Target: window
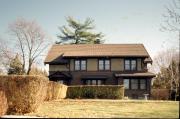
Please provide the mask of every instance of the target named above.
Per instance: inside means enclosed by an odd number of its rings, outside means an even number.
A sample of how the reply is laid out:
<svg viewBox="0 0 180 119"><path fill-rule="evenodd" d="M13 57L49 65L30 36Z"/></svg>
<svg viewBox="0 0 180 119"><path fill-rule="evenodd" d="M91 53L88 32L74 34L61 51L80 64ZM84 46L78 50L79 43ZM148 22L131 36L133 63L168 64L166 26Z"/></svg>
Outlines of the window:
<svg viewBox="0 0 180 119"><path fill-rule="evenodd" d="M86 70L86 60L75 60L75 70Z"/></svg>
<svg viewBox="0 0 180 119"><path fill-rule="evenodd" d="M140 89L146 89L146 80L145 79L141 79L140 82Z"/></svg>
<svg viewBox="0 0 180 119"><path fill-rule="evenodd" d="M99 60L99 70L103 70L104 68L104 61L103 60Z"/></svg>
<svg viewBox="0 0 180 119"><path fill-rule="evenodd" d="M130 70L130 60L125 60L125 70Z"/></svg>
<svg viewBox="0 0 180 119"><path fill-rule="evenodd" d="M135 59L125 59L125 70L136 70L137 68L137 63Z"/></svg>
<svg viewBox="0 0 180 119"><path fill-rule="evenodd" d="M91 80L88 80L86 81L87 85L91 85Z"/></svg>
<svg viewBox="0 0 180 119"><path fill-rule="evenodd" d="M129 89L129 79L124 79L123 82L125 89Z"/></svg>
<svg viewBox="0 0 180 119"><path fill-rule="evenodd" d="M61 80L56 81L61 84L64 84L64 82L65 81Z"/></svg>
<svg viewBox="0 0 180 119"><path fill-rule="evenodd" d="M96 85L96 80L92 80L92 85Z"/></svg>
<svg viewBox="0 0 180 119"><path fill-rule="evenodd" d="M105 60L105 70L109 70L110 68L110 61L109 60Z"/></svg>
<svg viewBox="0 0 180 119"><path fill-rule="evenodd" d="M80 70L80 60L75 60L75 70Z"/></svg>
<svg viewBox="0 0 180 119"><path fill-rule="evenodd" d="M99 70L110 70L110 60L108 59L100 59L99 62Z"/></svg>
<svg viewBox="0 0 180 119"><path fill-rule="evenodd" d="M101 85L102 83L102 81L101 80L97 80L97 85Z"/></svg>
<svg viewBox="0 0 180 119"><path fill-rule="evenodd" d="M131 70L136 70L136 60L131 60Z"/></svg>
<svg viewBox="0 0 180 119"><path fill-rule="evenodd" d="M86 85L102 85L103 83L103 81L101 80L86 80Z"/></svg>
<svg viewBox="0 0 180 119"><path fill-rule="evenodd" d="M131 89L138 89L138 79L131 79Z"/></svg>
<svg viewBox="0 0 180 119"><path fill-rule="evenodd" d="M86 60L81 60L81 70L86 70Z"/></svg>

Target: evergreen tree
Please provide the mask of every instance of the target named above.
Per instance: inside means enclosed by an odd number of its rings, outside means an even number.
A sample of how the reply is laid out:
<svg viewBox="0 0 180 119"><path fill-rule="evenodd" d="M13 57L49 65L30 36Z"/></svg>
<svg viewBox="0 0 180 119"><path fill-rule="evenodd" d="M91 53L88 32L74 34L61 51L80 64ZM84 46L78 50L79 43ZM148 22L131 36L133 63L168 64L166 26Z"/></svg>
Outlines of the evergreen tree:
<svg viewBox="0 0 180 119"><path fill-rule="evenodd" d="M89 31L94 29L93 21L94 22L92 19L88 18L86 19L84 23L81 23L75 20L71 17L67 17L68 27L67 26L63 26L59 28L62 34L57 36L60 40L59 42L56 42L56 44L99 44L104 42L105 41L101 40L103 37L102 33L94 33L91 31Z"/></svg>
<svg viewBox="0 0 180 119"><path fill-rule="evenodd" d="M14 74L19 75L23 74L24 70L23 72L22 64L20 60L19 55L17 54L14 59L13 58L10 62L8 73L8 75L10 75Z"/></svg>

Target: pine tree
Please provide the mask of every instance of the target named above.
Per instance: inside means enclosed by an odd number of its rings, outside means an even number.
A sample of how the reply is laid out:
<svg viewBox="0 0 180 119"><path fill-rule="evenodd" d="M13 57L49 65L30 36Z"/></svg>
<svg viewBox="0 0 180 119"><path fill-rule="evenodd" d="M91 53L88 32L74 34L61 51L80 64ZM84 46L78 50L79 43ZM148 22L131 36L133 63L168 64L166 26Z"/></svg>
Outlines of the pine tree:
<svg viewBox="0 0 180 119"><path fill-rule="evenodd" d="M14 59L13 58L10 62L8 73L8 75L13 75L14 74L18 75L22 75L24 71L23 72L22 64L20 60L19 55L17 54Z"/></svg>
<svg viewBox="0 0 180 119"><path fill-rule="evenodd" d="M91 31L89 31L94 29L93 21L94 22L92 19L88 18L86 19L84 23L81 23L77 21L71 17L67 17L68 27L67 26L63 26L59 28L62 34L57 36L57 37L61 39L60 40L59 42L56 42L56 44L100 44L104 42L102 39L103 37L102 33L94 33Z"/></svg>

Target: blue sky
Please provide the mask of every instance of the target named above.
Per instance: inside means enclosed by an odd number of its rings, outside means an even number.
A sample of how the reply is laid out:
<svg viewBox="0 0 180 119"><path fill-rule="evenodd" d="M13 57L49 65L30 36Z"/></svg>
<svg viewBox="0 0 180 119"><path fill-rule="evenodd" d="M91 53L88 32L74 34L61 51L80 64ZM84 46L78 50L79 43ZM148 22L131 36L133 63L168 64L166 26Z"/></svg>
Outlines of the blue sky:
<svg viewBox="0 0 180 119"><path fill-rule="evenodd" d="M143 43L152 57L154 57L156 53L160 51L164 48L167 48L172 46L170 39L175 36L170 33L160 31L160 24L162 24L164 20L162 16L166 11L164 6L169 4L172 0L0 0L0 37L4 39L9 40L8 28L8 24L16 20L17 18L22 17L28 20L34 20L38 22L42 27L51 37L54 41L58 40L56 36L59 32L58 27L67 24L65 18L67 16L71 16L78 20L83 21L88 17L92 18L95 22L94 23L96 26L96 31L101 32L105 35L106 43Z"/></svg>

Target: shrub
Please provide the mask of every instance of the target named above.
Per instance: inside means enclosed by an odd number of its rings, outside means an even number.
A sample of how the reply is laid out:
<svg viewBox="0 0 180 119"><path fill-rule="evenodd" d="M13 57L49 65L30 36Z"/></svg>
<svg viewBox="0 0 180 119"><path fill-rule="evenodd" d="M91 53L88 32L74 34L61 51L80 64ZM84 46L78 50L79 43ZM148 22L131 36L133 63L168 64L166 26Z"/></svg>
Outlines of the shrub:
<svg viewBox="0 0 180 119"><path fill-rule="evenodd" d="M35 111L37 108L45 98L47 90L47 85L48 81L47 78L39 76L23 76L13 75L11 76L0 76L0 86L4 86L5 88L5 92L7 97L8 103L8 112L12 114L15 113L27 113Z"/></svg>
<svg viewBox="0 0 180 119"><path fill-rule="evenodd" d="M7 103L7 99L5 94L5 90L4 92L3 88L0 87L0 116L4 115L6 112L8 107Z"/></svg>
<svg viewBox="0 0 180 119"><path fill-rule="evenodd" d="M51 100L62 99L66 97L67 86L62 84L56 83L58 82L49 81L48 86L48 88L46 98L45 100Z"/></svg>
<svg viewBox="0 0 180 119"><path fill-rule="evenodd" d="M67 90L67 98L92 98L109 99L122 99L124 96L124 87L119 85L109 85L93 86L88 85L84 86L69 86Z"/></svg>
<svg viewBox="0 0 180 119"><path fill-rule="evenodd" d="M168 89L151 89L151 99L158 100L168 100L170 95L170 93Z"/></svg>

